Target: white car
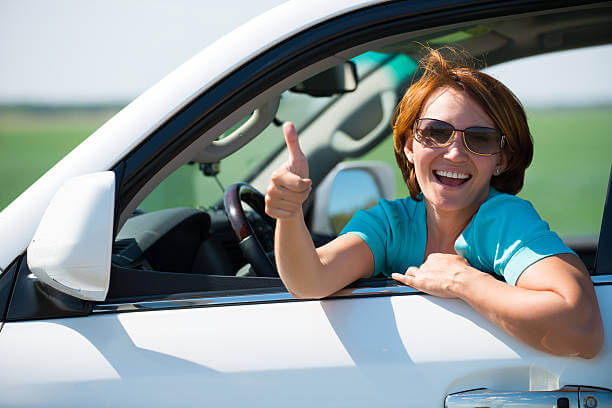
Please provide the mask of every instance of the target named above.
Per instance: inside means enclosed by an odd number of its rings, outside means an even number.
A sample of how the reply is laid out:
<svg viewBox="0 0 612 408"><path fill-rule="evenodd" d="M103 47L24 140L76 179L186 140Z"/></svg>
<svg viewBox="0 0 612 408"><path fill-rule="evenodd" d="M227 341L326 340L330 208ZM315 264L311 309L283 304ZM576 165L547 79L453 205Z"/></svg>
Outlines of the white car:
<svg viewBox="0 0 612 408"><path fill-rule="evenodd" d="M412 79L421 43L458 45L494 64L542 53L609 43L612 38L612 5L608 2L576 1L413 1L300 0L288 2L256 18L202 51L131 103L75 149L0 213L0 406L224 406L581 407L612 407L612 206L609 194L598 239L569 241L591 271L607 336L601 352L593 359L557 357L536 350L507 335L461 300L435 298L383 278L363 279L325 300L292 299L277 276L269 254L273 237L271 220L262 214L262 195L271 173L287 156L278 122L290 119L296 124L316 189L304 212L316 243L331 239L354 209L396 194L395 173L381 160L392 160L392 151L379 148L389 141L391 116L400 96Z"/></svg>

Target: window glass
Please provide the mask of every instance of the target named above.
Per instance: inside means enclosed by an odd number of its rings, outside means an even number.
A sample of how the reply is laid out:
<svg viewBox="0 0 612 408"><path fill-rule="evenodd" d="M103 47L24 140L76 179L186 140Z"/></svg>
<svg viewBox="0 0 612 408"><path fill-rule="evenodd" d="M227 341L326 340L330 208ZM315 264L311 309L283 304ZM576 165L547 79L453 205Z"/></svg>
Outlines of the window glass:
<svg viewBox="0 0 612 408"><path fill-rule="evenodd" d="M612 142L612 97L612 83L604 67L612 64L612 46L562 52L523 59L492 67L485 71L496 77L515 92L524 105L534 142L534 156L531 166L527 169L524 187L518 196L531 201L544 220L562 237L568 237L599 234L611 162ZM387 162L394 169L394 180L398 197L406 197L409 193L395 160L391 134L374 149L361 156L349 160L372 160ZM564 81L549 72L558 66L561 75L573 72L581 74ZM601 61L594 69L585 66L584 61ZM565 89L560 83L578 81ZM534 69L536 65L547 69Z"/></svg>
<svg viewBox="0 0 612 408"><path fill-rule="evenodd" d="M565 237L599 234L612 156L612 126L610 120L612 116L612 85L607 67L612 63L612 46L605 46L540 55L488 68L487 72L502 81L515 93L525 106L530 128L534 142L534 156L531 166L527 169L524 188L518 195L531 201L543 219L547 221L553 230Z"/></svg>
<svg viewBox="0 0 612 408"><path fill-rule="evenodd" d="M220 161L218 180L213 177L205 176L201 170L199 164L190 163L177 170L166 179L141 203L140 208L146 211L154 211L166 208L186 206L200 208L208 208L221 202L226 187L238 181L247 181L253 173L270 160L270 157L284 145L284 139L282 131L278 125L271 123L260 135L249 143L247 149L241 149L237 152ZM276 118L281 122L291 120L299 131L305 127L324 109L336 100L338 96L324 97L316 97L287 91L282 94ZM390 58L388 54L369 52L351 59L356 63L358 78L364 78L378 66ZM228 135L249 118L245 117L222 135L220 139Z"/></svg>

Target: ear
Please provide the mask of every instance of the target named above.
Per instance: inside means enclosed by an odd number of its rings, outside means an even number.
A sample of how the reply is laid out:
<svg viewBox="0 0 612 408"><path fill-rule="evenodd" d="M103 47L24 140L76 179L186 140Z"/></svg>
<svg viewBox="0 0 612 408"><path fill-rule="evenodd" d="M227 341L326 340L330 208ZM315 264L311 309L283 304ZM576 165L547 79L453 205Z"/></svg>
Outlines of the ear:
<svg viewBox="0 0 612 408"><path fill-rule="evenodd" d="M407 159L411 164L414 164L414 155L412 145L413 141L413 137L409 137L406 141L404 148L404 152Z"/></svg>
<svg viewBox="0 0 612 408"><path fill-rule="evenodd" d="M501 174L506 170L508 163L508 157L506 153L507 152L501 152L498 156L498 157L495 169L499 169L499 173L494 175L498 175Z"/></svg>

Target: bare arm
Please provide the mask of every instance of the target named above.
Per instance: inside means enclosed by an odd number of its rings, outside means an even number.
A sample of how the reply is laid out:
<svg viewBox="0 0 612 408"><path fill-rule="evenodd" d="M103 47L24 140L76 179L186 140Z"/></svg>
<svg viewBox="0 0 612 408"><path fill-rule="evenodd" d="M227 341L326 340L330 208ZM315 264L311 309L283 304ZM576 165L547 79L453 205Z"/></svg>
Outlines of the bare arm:
<svg viewBox="0 0 612 408"><path fill-rule="evenodd" d="M289 161L273 173L266 195L266 213L277 220L275 235L275 258L280 277L287 288L294 296L305 298L319 298L327 296L335 292L361 277L369 276L374 268L373 256L368 246L358 237L348 234L340 237L316 250L304 221L302 206L310 191L311 182L308 178L308 163L300 148L294 126L289 123L282 126L289 151Z"/></svg>
<svg viewBox="0 0 612 408"><path fill-rule="evenodd" d="M369 276L375 268L372 254L367 244L357 236L350 234L343 235L322 247L315 249L309 234L302 220L279 220L275 234L275 254L279 274L288 289L294 296L304 298L320 298L328 296L360 278Z"/></svg>
<svg viewBox="0 0 612 408"><path fill-rule="evenodd" d="M593 358L603 345L603 327L594 289L583 263L573 254L561 254L545 258L528 267L519 278L516 286L508 285L470 266L464 258L455 255L441 254L432 254L420 268L409 268L405 275L394 274L394 278L417 289L437 296L461 298L489 320L513 336L538 349L552 354Z"/></svg>

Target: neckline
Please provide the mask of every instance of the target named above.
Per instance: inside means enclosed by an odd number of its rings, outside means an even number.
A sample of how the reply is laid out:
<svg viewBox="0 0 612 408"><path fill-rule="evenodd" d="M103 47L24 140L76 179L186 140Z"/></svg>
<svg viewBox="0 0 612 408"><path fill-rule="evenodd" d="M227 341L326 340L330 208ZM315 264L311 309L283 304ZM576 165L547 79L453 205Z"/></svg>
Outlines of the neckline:
<svg viewBox="0 0 612 408"><path fill-rule="evenodd" d="M489 191L485 200L478 208L464 228L457 237L454 241L453 246L453 250L454 254L457 254L457 245L458 241L463 240L463 235L468 228L472 225L473 221L478 213L482 207L488 200L497 195L501 193L491 186L490 185ZM416 197L422 199L418 203L422 206L422 210L424 219L425 238L423 246L421 255L422 263L425 262L427 250L428 229L427 222L427 208L424 197L422 192Z"/></svg>

